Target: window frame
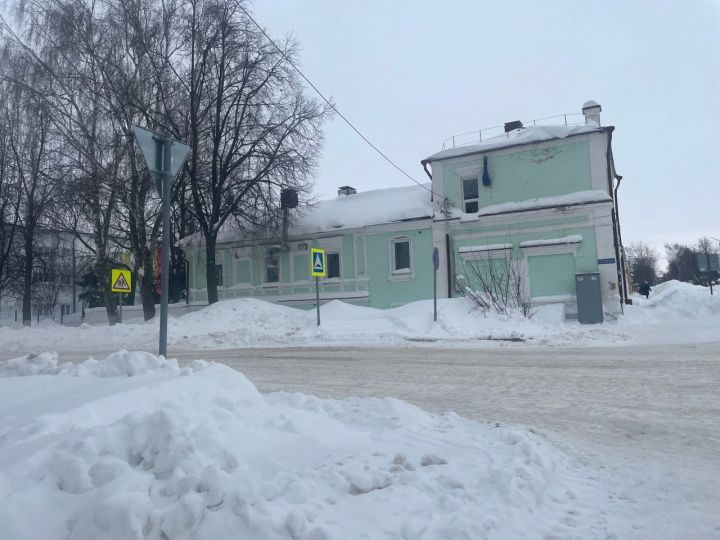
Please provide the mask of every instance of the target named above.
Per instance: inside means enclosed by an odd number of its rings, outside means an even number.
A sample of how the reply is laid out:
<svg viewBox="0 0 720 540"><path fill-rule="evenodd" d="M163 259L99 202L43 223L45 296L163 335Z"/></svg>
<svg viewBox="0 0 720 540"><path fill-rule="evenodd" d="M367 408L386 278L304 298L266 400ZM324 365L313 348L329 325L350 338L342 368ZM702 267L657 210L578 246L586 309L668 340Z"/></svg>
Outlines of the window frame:
<svg viewBox="0 0 720 540"><path fill-rule="evenodd" d="M263 285L278 286L281 281L281 258L279 252L273 252L267 251L263 258ZM268 266L268 259L273 256L277 261L277 281L268 281L268 272L267 274Z"/></svg>
<svg viewBox="0 0 720 540"><path fill-rule="evenodd" d="M406 235L393 237L389 241L390 280L408 280L414 278L414 269L412 251L412 240L410 236ZM397 269L396 261L396 250L395 246L400 243L408 243L408 268Z"/></svg>
<svg viewBox="0 0 720 540"><path fill-rule="evenodd" d="M340 281L342 278L342 259L340 251L334 250L332 251L326 251L327 276L326 280L336 280ZM330 276L329 274L330 266L329 259L331 255L336 255L338 258L338 276Z"/></svg>
<svg viewBox="0 0 720 540"><path fill-rule="evenodd" d="M471 177L461 177L461 192L463 203L463 211L466 213L477 213L479 209L480 179L479 176L475 176ZM472 182L473 180L476 184L476 188L477 196L468 198L465 197L465 182ZM467 208L468 204L471 204L474 203L477 205L477 209L473 212L468 212Z"/></svg>
<svg viewBox="0 0 720 540"><path fill-rule="evenodd" d="M215 266L216 281L216 285L221 288L224 288L224 264L222 263L216 263ZM218 268L219 270L219 274L218 273ZM218 280L218 274L219 278Z"/></svg>

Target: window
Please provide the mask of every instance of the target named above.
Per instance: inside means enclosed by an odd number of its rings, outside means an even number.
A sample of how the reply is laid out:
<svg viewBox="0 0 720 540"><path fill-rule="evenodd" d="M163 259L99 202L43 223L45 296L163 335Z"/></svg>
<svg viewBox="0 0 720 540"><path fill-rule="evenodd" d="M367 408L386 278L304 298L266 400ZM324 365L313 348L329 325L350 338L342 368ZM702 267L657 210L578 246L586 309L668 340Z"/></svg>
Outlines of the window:
<svg viewBox="0 0 720 540"><path fill-rule="evenodd" d="M392 259L391 264L392 274L397 275L408 274L412 273L410 251L410 239L406 237L402 237L391 240L391 255Z"/></svg>
<svg viewBox="0 0 720 540"><path fill-rule="evenodd" d="M327 275L328 278L341 278L340 265L340 253L326 253Z"/></svg>
<svg viewBox="0 0 720 540"><path fill-rule="evenodd" d="M273 252L274 253L268 253L265 258L265 283L275 283L279 282L280 271L279 264L279 258L278 254Z"/></svg>
<svg viewBox="0 0 720 540"><path fill-rule="evenodd" d="M215 265L216 281L216 283L218 287L222 287L224 286L223 279L223 267L220 263L220 265Z"/></svg>
<svg viewBox="0 0 720 540"><path fill-rule="evenodd" d="M479 191L478 182L478 178L474 176L474 178L462 180L463 193L464 211L467 213L474 213L478 212Z"/></svg>

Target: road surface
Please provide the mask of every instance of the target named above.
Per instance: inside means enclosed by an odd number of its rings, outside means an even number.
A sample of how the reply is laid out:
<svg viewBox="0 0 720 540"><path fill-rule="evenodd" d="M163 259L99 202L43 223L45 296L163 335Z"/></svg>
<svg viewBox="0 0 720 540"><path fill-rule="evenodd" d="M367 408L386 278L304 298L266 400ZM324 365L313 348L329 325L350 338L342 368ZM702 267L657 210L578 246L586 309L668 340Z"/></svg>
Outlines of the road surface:
<svg viewBox="0 0 720 540"><path fill-rule="evenodd" d="M475 350L426 348L303 348L170 351L182 363L198 358L222 362L242 372L263 392L280 391L311 393L324 398L388 396L406 400L434 413L450 411L482 421L518 424L535 431L582 460L597 465L598 475L613 487L613 497L619 500L617 519L631 520L637 533L633 538L720 538L720 356L720 342L695 345L566 349L513 346ZM80 351L60 351L61 360L83 360L88 355Z"/></svg>

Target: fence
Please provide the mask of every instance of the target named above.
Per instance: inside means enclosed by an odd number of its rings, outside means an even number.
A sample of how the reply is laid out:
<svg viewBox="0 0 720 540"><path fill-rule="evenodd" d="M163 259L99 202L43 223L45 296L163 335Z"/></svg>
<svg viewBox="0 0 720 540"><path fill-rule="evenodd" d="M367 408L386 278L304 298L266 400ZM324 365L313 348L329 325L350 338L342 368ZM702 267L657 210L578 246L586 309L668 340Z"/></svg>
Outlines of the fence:
<svg viewBox="0 0 720 540"><path fill-rule="evenodd" d="M481 143L491 138L504 135L503 134L507 135L504 130L504 125L500 125L454 135L444 140L442 146L442 150L468 145ZM563 125L567 126L582 125L586 123L584 115L579 113L569 113L565 114L557 115L522 122L525 127L531 125Z"/></svg>

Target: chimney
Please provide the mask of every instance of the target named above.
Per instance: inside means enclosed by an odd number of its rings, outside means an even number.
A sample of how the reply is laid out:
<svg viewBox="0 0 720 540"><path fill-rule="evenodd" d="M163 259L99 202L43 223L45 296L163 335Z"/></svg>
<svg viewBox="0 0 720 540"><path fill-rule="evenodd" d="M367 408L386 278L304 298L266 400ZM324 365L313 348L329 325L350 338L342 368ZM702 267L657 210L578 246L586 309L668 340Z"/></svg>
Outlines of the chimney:
<svg viewBox="0 0 720 540"><path fill-rule="evenodd" d="M357 193L356 189L350 186L342 186L338 188L338 197L353 195Z"/></svg>
<svg viewBox="0 0 720 540"><path fill-rule="evenodd" d="M602 110L601 105L594 101L595 100L591 100L584 103L582 108L582 112L585 117L585 121L586 125L593 125L600 126L600 113Z"/></svg>
<svg viewBox="0 0 720 540"><path fill-rule="evenodd" d="M504 130L506 134L512 131L519 129L523 129L524 127L522 122L518 120L514 121L508 122L504 124Z"/></svg>

